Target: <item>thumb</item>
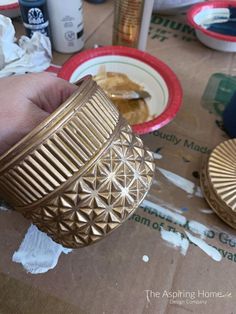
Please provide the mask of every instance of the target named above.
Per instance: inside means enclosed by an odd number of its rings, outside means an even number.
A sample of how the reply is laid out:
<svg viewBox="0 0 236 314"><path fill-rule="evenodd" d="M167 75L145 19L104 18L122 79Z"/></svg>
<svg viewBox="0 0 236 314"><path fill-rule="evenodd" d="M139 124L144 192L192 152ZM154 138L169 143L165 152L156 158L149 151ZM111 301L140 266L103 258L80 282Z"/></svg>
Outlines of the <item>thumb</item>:
<svg viewBox="0 0 236 314"><path fill-rule="evenodd" d="M43 73L39 75L34 75L28 76L29 81L27 85L27 91L25 92L30 100L39 107L45 111L51 113L60 105L72 94L79 88L75 85L70 83L60 78L51 75L47 73Z"/></svg>
<svg viewBox="0 0 236 314"><path fill-rule="evenodd" d="M23 115L16 114L15 116L11 116L10 121L4 121L4 128L1 128L1 136L0 155L4 153L25 136L29 133L38 125L50 115L48 113L32 103L28 104L28 109Z"/></svg>

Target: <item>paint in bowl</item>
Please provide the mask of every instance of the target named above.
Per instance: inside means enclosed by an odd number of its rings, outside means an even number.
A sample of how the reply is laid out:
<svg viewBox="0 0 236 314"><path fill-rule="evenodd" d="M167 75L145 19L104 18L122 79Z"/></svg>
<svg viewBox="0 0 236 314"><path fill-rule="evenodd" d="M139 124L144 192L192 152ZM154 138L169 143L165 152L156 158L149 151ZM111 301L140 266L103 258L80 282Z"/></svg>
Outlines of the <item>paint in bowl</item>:
<svg viewBox="0 0 236 314"><path fill-rule="evenodd" d="M236 52L236 1L213 1L211 2L195 4L188 12L187 16L189 24L195 28L196 34L199 40L205 45L213 49L221 51L230 52Z"/></svg>
<svg viewBox="0 0 236 314"><path fill-rule="evenodd" d="M74 83L79 79L86 75L96 76L99 72L101 67L105 67L107 72L120 73L127 75L131 80L140 85L152 96L146 100L150 117L148 121L132 125L133 131L137 134L146 134L158 129L168 123L174 118L180 107L182 100L182 89L178 79L172 70L164 63L148 53L132 48L117 46L106 46L84 51L71 57L62 67L59 71L58 76L69 81Z"/></svg>

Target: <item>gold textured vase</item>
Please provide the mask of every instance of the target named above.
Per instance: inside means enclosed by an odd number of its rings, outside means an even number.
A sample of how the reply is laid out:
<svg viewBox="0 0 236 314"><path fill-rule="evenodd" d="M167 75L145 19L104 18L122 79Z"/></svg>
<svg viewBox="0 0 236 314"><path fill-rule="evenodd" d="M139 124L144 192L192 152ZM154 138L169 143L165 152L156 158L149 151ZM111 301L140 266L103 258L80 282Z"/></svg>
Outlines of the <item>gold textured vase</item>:
<svg viewBox="0 0 236 314"><path fill-rule="evenodd" d="M67 247L77 248L96 242L118 227L133 213L145 196L150 187L154 171L153 154L144 148L142 140L133 134L130 127L104 93L89 76L82 80L78 89L75 93L41 124L6 153L0 157L0 196L18 211L31 220L41 230L45 232L57 242Z"/></svg>
<svg viewBox="0 0 236 314"><path fill-rule="evenodd" d="M232 139L224 142L219 145L214 149L210 155L209 159L205 163L202 170L201 177L201 184L204 195L207 201L217 215L229 225L235 229L236 229L236 139Z"/></svg>

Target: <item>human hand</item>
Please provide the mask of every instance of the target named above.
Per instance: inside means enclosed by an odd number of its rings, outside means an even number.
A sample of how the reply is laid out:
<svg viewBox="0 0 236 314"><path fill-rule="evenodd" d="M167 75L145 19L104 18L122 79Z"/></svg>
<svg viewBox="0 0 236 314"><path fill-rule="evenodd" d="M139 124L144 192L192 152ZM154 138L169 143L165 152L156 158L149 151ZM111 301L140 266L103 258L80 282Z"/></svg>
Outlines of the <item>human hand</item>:
<svg viewBox="0 0 236 314"><path fill-rule="evenodd" d="M44 72L39 74L29 74L4 78L0 79L0 155L6 151L32 130L51 113L74 92L77 88L75 85L58 78L49 73Z"/></svg>

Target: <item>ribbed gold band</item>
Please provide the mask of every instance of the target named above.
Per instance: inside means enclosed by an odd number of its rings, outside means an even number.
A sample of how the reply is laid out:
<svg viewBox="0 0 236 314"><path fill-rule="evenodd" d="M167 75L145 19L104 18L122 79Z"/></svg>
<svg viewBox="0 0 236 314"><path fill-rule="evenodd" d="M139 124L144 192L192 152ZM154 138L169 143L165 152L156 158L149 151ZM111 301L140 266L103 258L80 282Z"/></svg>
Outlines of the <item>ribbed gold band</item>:
<svg viewBox="0 0 236 314"><path fill-rule="evenodd" d="M16 156L13 151L6 156L0 157L0 190L6 200L10 200L14 207L23 207L35 203L62 186L65 182L89 163L103 147L111 137L118 124L118 120L119 116L118 112L92 80L87 80L82 85L79 91L74 95L68 99L64 106L64 110L61 108L40 125L34 132L34 136L30 136L30 143L27 139L21 143L22 148Z"/></svg>

